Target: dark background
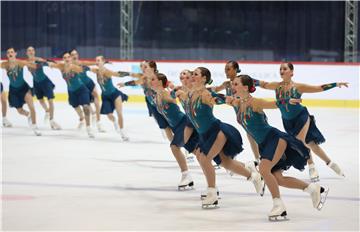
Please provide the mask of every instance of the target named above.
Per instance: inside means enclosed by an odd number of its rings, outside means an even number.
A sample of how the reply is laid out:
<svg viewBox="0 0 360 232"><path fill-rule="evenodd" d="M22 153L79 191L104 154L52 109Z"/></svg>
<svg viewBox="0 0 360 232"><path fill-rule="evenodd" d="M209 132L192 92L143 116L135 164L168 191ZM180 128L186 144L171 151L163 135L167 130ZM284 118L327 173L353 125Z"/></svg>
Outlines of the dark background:
<svg viewBox="0 0 360 232"><path fill-rule="evenodd" d="M345 2L327 1L311 2L227 2L134 2L134 59L153 59L226 60L230 59L245 60L272 61L288 60L297 61L343 61L344 45L344 26ZM111 1L107 2L8 2L1 1L1 56L5 56L6 47L14 46L18 51L18 56L23 56L25 47L31 45L37 48L37 55L45 57L59 57L63 52L72 48L77 48L82 58L93 58L100 53L109 58L118 59L120 55L120 2Z"/></svg>

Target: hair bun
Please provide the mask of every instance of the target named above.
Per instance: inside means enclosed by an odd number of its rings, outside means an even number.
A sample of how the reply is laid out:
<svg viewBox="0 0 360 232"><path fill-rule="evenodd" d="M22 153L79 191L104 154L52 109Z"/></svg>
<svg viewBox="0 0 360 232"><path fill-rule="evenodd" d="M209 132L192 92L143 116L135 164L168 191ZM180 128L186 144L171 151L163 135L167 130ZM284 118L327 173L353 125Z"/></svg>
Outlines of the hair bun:
<svg viewBox="0 0 360 232"><path fill-rule="evenodd" d="M250 94L251 93L255 92L256 88L253 86L252 85L249 89Z"/></svg>

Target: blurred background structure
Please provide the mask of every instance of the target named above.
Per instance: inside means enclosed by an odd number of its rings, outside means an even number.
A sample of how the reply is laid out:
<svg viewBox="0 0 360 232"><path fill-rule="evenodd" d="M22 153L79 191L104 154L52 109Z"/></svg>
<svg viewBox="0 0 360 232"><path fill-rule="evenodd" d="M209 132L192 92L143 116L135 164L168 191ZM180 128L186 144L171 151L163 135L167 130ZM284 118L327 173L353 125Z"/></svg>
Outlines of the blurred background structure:
<svg viewBox="0 0 360 232"><path fill-rule="evenodd" d="M174 2L158 1L154 2L146 1L90 1L86 2L60 1L17 2L1 1L1 56L5 56L6 48L13 46L18 49L19 56L23 56L25 47L32 45L37 49L38 55L45 57L59 57L64 51L74 48L78 49L83 58L93 58L98 54L102 54L109 58L116 59L193 60L224 60L273 61L290 60L294 61L351 62L359 61L358 45L360 40L358 34L360 30L358 22L359 9L357 1L332 1L272 2L264 1L230 2L222 1L214 2L194 1Z"/></svg>

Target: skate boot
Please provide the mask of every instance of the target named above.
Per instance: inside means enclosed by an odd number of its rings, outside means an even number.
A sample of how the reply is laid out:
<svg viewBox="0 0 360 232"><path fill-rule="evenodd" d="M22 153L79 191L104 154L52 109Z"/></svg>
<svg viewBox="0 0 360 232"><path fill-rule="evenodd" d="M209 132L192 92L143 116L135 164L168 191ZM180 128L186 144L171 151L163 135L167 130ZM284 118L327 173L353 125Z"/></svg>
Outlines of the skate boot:
<svg viewBox="0 0 360 232"><path fill-rule="evenodd" d="M3 127L12 127L12 123L5 117L3 117L2 123Z"/></svg>
<svg viewBox="0 0 360 232"><path fill-rule="evenodd" d="M50 120L50 113L49 112L45 112L44 121L46 123L48 123Z"/></svg>
<svg viewBox="0 0 360 232"><path fill-rule="evenodd" d="M85 127L85 119L80 119L79 123L77 127L78 130L80 130Z"/></svg>
<svg viewBox="0 0 360 232"><path fill-rule="evenodd" d="M61 130L61 129L60 125L56 123L52 118L50 121L50 125L52 130Z"/></svg>
<svg viewBox="0 0 360 232"><path fill-rule="evenodd" d="M251 172L259 172L258 168L258 164L260 164L256 161L250 161L246 163L245 164L245 168L246 168Z"/></svg>
<svg viewBox="0 0 360 232"><path fill-rule="evenodd" d="M209 187L207 191L206 197L202 200L202 208L205 209L209 209L218 208L218 201L217 192L216 188L211 188Z"/></svg>
<svg viewBox="0 0 360 232"><path fill-rule="evenodd" d="M252 172L250 177L247 179L250 181L254 184L256 191L261 196L265 195L264 194L265 188L265 183L261 175L257 172Z"/></svg>
<svg viewBox="0 0 360 232"><path fill-rule="evenodd" d="M36 125L37 124L33 124L32 123L31 128L36 136L41 136L42 135L40 131L38 129Z"/></svg>
<svg viewBox="0 0 360 232"><path fill-rule="evenodd" d="M95 138L95 137L90 126L87 126L86 128L88 136L90 137L88 138Z"/></svg>
<svg viewBox="0 0 360 232"><path fill-rule="evenodd" d="M119 128L120 129L118 124L116 119L113 123L114 128L116 132L119 132Z"/></svg>
<svg viewBox="0 0 360 232"><path fill-rule="evenodd" d="M304 189L304 193L305 192L309 193L312 199L313 205L313 207L319 210L321 210L325 203L329 190L329 188L320 186L319 184L315 183L310 183L307 188Z"/></svg>
<svg viewBox="0 0 360 232"><path fill-rule="evenodd" d="M31 128L32 125L32 122L31 115L29 112L29 115L27 117L28 124Z"/></svg>
<svg viewBox="0 0 360 232"><path fill-rule="evenodd" d="M100 122L99 121L95 124L97 125L98 132L103 133L107 132L106 131L102 126Z"/></svg>
<svg viewBox="0 0 360 232"><path fill-rule="evenodd" d="M309 164L309 172L310 180L313 182L318 182L319 180L319 175L316 169L314 164Z"/></svg>
<svg viewBox="0 0 360 232"><path fill-rule="evenodd" d="M213 166L215 170L220 170L221 168L222 167L218 164L214 163Z"/></svg>
<svg viewBox="0 0 360 232"><path fill-rule="evenodd" d="M274 198L273 201L273 207L268 216L269 221L283 221L288 220L287 218L287 214L285 206L281 199L282 198Z"/></svg>
<svg viewBox="0 0 360 232"><path fill-rule="evenodd" d="M180 183L178 185L178 190L181 191L186 190L193 189L194 183L188 171L184 171L183 173L182 171L182 177Z"/></svg>
<svg viewBox="0 0 360 232"><path fill-rule="evenodd" d="M201 195L200 199L202 200L206 198L207 194L208 193L201 193ZM219 195L219 191L216 187L216 191L218 192L216 192L218 199L222 199L221 198Z"/></svg>
<svg viewBox="0 0 360 232"><path fill-rule="evenodd" d="M234 174L232 171L225 169L227 174L229 174L231 177L235 175Z"/></svg>
<svg viewBox="0 0 360 232"><path fill-rule="evenodd" d="M335 163L334 162L330 162L330 163L326 165L331 168L334 172L341 176L345 177L344 173L342 171L339 166Z"/></svg>
<svg viewBox="0 0 360 232"><path fill-rule="evenodd" d="M119 129L119 132L123 141L129 141L129 138L126 134L123 129Z"/></svg>

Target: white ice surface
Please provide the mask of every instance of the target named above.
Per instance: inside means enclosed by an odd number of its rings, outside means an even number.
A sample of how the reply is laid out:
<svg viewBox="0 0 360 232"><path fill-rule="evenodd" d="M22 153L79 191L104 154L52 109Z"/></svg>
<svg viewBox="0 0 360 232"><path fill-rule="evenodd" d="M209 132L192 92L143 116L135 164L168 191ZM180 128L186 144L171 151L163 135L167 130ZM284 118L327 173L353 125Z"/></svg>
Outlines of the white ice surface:
<svg viewBox="0 0 360 232"><path fill-rule="evenodd" d="M177 184L180 179L180 172L169 148L168 142L163 138L153 119L149 118L144 104L124 104L125 127L131 142L121 142L120 136L116 134L106 117L102 115L102 122L108 133L96 133L96 139L89 139L85 131L76 131L77 118L73 109L65 103L56 103L56 120L64 129L60 131L52 131L43 121L44 113L37 101L38 125L44 136L36 137L28 127L26 119L13 109L8 110L8 117L13 124L13 128L2 128L2 230L84 230L213 230L302 230L306 231L323 230L359 230L359 120L358 109L309 108L310 112L315 115L318 126L327 140L322 147L334 161L338 163L346 175L345 179L337 176L316 156L315 161L321 179L320 183L330 187L328 199L322 211L315 210L307 193L293 189L280 189L290 220L285 222L272 223L267 220L267 215L273 204L268 190L263 198L255 194L253 185L240 176L231 177L222 169L217 171L217 184L221 193L220 208L213 210L201 210L200 194L206 190L205 179L196 161L189 165L195 184L195 190L182 192L177 191ZM248 161L253 159L245 133L236 122L233 110L225 106L220 106L214 111L220 119L238 127L243 137L245 150L236 158L242 161ZM266 110L270 124L283 130L279 112L275 110ZM308 169L302 172L292 169L287 174L308 181Z"/></svg>

